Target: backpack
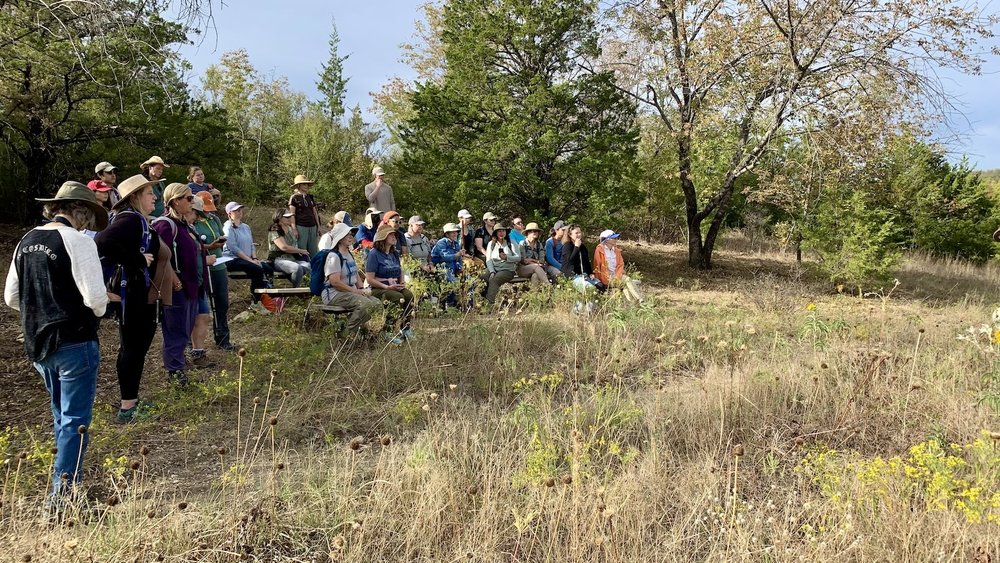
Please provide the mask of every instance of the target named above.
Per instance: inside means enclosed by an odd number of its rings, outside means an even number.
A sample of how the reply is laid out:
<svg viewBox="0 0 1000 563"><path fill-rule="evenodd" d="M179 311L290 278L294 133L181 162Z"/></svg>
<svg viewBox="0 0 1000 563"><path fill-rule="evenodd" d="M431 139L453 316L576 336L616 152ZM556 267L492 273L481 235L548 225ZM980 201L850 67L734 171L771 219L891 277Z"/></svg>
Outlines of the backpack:
<svg viewBox="0 0 1000 563"><path fill-rule="evenodd" d="M325 269L325 263L330 252L335 253L343 264L343 256L335 249L322 249L310 258L310 292L316 296L320 296L329 285L326 280Z"/></svg>
<svg viewBox="0 0 1000 563"><path fill-rule="evenodd" d="M124 305L127 282L123 266L110 262L105 256L100 256L103 277L107 290L113 293L119 293L123 308ZM146 253L150 245L151 241L150 225L146 218L140 214L130 210L126 210L115 214L111 217L110 221L114 221L118 217L128 213L132 213L139 217L142 227L142 234L140 248L140 253ZM149 288L149 275L148 268L144 268L144 275L146 282L146 287Z"/></svg>

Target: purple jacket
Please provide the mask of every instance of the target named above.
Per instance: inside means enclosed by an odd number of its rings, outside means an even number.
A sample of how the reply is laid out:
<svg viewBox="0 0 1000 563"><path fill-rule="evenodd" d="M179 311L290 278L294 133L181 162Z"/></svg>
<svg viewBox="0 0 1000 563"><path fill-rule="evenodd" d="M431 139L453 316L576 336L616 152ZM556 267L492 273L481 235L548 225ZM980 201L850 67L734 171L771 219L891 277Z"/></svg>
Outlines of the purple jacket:
<svg viewBox="0 0 1000 563"><path fill-rule="evenodd" d="M173 250L172 265L182 284L182 291L190 301L198 298L202 283L209 275L202 247L187 223L166 216L151 223L163 243Z"/></svg>

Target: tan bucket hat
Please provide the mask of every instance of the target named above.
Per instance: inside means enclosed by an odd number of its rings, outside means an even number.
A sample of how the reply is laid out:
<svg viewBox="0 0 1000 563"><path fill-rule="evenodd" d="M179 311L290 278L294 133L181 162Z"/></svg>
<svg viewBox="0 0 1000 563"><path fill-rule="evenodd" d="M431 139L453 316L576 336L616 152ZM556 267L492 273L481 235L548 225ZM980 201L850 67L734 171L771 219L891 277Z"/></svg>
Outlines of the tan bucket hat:
<svg viewBox="0 0 1000 563"><path fill-rule="evenodd" d="M389 225L381 225L378 229L374 237L373 242L379 242L386 239L389 234L393 234L397 233L396 229Z"/></svg>
<svg viewBox="0 0 1000 563"><path fill-rule="evenodd" d="M149 180L141 175L135 175L123 181L117 187L121 199L113 206L113 209L118 209L124 206L131 194L144 188L158 183L159 182Z"/></svg>
<svg viewBox="0 0 1000 563"><path fill-rule="evenodd" d="M304 184L307 185L312 185L316 183L315 181L309 179L304 175L300 174L295 176L292 186L294 188L295 186Z"/></svg>
<svg viewBox="0 0 1000 563"><path fill-rule="evenodd" d="M170 166L164 162L162 158L158 156L152 156L140 165L140 169L144 170L155 164L161 165L165 168L169 168Z"/></svg>
<svg viewBox="0 0 1000 563"><path fill-rule="evenodd" d="M454 232L460 232L461 228L454 223L446 223L443 228L443 233Z"/></svg>
<svg viewBox="0 0 1000 563"><path fill-rule="evenodd" d="M45 203L67 201L77 201L86 204L93 212L95 216L95 230L102 230L107 227L109 216L107 210L98 202L93 192L84 185L78 182L69 181L64 183L59 189L53 198L36 198L36 201Z"/></svg>
<svg viewBox="0 0 1000 563"><path fill-rule="evenodd" d="M531 222L526 225L524 229L524 233L527 233L531 231L536 231L541 232L540 228L536 222Z"/></svg>

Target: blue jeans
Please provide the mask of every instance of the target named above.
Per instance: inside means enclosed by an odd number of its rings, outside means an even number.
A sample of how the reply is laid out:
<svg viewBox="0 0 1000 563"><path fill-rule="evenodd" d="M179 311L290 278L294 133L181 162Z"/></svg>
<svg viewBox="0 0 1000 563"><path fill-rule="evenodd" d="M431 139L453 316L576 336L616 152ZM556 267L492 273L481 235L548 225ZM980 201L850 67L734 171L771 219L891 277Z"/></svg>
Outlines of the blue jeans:
<svg viewBox="0 0 1000 563"><path fill-rule="evenodd" d="M197 313L198 299L189 299L183 291L173 291L172 304L163 308L163 321L161 327L163 346L163 366L169 371L183 370L185 366L185 348L190 340Z"/></svg>
<svg viewBox="0 0 1000 563"><path fill-rule="evenodd" d="M100 356L98 342L94 340L89 342L65 344L42 360L34 363L34 367L41 375L51 398L51 406L54 422L55 445L57 449L53 467L53 494L64 492L63 487L69 488L79 480L85 452L89 439L89 432L79 433L80 426L89 428L92 418ZM64 486L62 475L68 476Z"/></svg>

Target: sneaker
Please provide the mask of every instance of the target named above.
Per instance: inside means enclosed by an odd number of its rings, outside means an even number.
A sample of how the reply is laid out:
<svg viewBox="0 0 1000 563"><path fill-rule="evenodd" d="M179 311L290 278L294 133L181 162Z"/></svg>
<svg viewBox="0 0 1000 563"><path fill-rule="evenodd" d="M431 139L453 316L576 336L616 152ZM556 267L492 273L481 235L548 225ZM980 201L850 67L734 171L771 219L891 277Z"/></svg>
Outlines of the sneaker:
<svg viewBox="0 0 1000 563"><path fill-rule="evenodd" d="M231 342L227 342L223 344L218 344L217 347L222 350L229 352L233 352L236 351L237 347L233 344Z"/></svg>
<svg viewBox="0 0 1000 563"><path fill-rule="evenodd" d="M182 369L177 370L172 370L168 372L168 379L170 383L178 385L182 387L186 387L189 381L186 372Z"/></svg>
<svg viewBox="0 0 1000 563"><path fill-rule="evenodd" d="M387 333L383 333L383 339L388 342L395 345L401 345L405 342L401 338L391 333L385 332Z"/></svg>
<svg viewBox="0 0 1000 563"><path fill-rule="evenodd" d="M207 354L204 350L201 350L196 352L192 352L190 357L191 367L187 369L194 369L196 370L201 369L214 368L216 364L210 360Z"/></svg>
<svg viewBox="0 0 1000 563"><path fill-rule="evenodd" d="M402 335L403 339L408 341L416 339L414 333L411 328L408 327L402 330Z"/></svg>

